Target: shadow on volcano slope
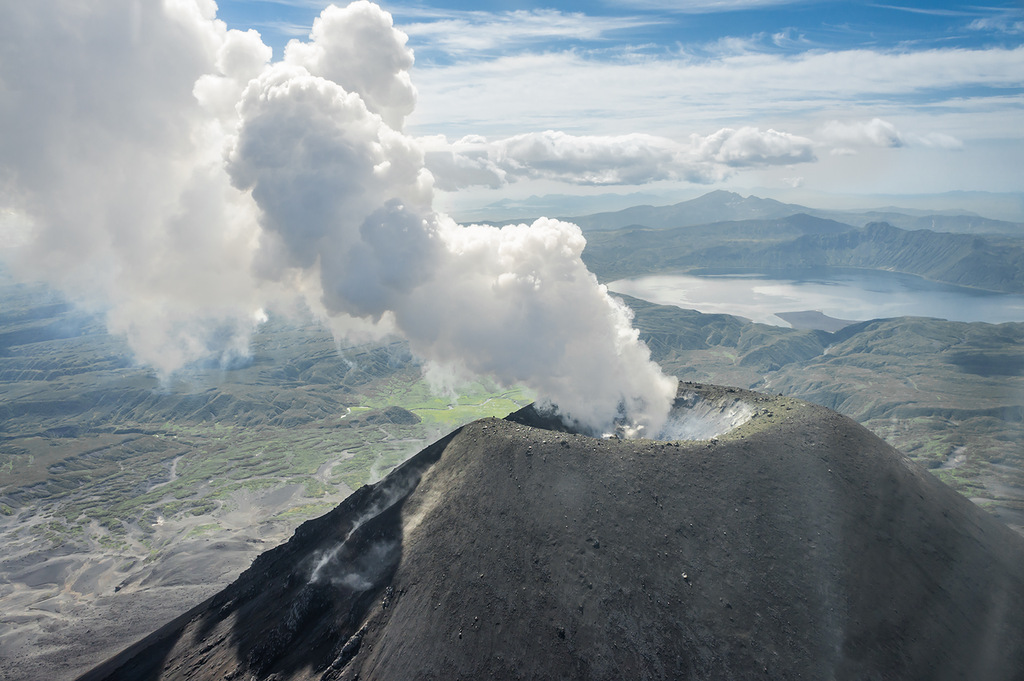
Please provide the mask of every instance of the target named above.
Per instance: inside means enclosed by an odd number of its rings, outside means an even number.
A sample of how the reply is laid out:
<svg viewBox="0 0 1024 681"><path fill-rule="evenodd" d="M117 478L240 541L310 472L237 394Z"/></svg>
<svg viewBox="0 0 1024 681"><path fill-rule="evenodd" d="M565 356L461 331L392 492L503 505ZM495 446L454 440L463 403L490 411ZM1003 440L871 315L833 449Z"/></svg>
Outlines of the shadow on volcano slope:
<svg viewBox="0 0 1024 681"><path fill-rule="evenodd" d="M1024 541L850 419L798 400L693 384L681 387L682 406L702 404L716 414L746 404L748 415L704 441L603 440L536 427L547 422L529 408L508 419L473 422L417 455L376 486L361 489L330 514L302 525L289 542L263 555L227 590L81 678L85 679L482 679L486 678L649 679L1020 679L1024 665Z"/></svg>

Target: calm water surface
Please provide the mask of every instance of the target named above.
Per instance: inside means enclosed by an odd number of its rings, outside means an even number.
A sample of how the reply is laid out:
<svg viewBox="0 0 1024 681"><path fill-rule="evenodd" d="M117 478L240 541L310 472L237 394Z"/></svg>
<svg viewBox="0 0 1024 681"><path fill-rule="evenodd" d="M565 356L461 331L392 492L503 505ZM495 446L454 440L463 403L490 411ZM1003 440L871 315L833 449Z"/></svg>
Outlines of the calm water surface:
<svg viewBox="0 0 1024 681"><path fill-rule="evenodd" d="M607 285L610 290L660 304L669 304L706 313L723 313L744 317L756 322L782 326L790 326L774 313L813 310L841 319L862 320L903 316L925 316L957 321L1000 323L1010 321L1024 321L1024 295L995 293L934 282L911 275L880 271L829 268L776 274L750 271L719 270L681 275L657 275L614 281Z"/></svg>

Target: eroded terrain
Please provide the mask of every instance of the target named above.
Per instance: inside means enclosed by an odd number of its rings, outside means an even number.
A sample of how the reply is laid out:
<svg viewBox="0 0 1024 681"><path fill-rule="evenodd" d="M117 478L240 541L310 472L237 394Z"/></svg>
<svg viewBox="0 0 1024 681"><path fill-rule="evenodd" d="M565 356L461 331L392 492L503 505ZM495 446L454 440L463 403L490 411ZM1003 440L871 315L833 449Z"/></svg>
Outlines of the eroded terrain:
<svg viewBox="0 0 1024 681"><path fill-rule="evenodd" d="M93 664L223 587L259 554L286 539L301 521L322 515L363 484L376 481L426 443L464 423L485 416L503 416L533 399L526 391L479 384L466 386L457 398L434 394L405 345L339 347L324 328L309 320L271 320L254 336L250 358L195 369L166 383L134 365L123 342L106 334L100 319L80 312L40 287L5 282L0 300L0 539L0 674L23 679L65 678ZM907 318L846 325L835 332L767 327L724 315L708 315L629 299L638 328L661 366L684 379L743 387L810 400L850 415L1018 531L1024 527L1024 455L1021 419L1024 383L1017 350L1024 341L1024 324L963 324ZM750 415L725 409L719 415L725 426Z"/></svg>
<svg viewBox="0 0 1024 681"><path fill-rule="evenodd" d="M309 320L266 324L253 339L251 359L226 366L201 367L166 384L133 364L124 343L107 335L99 319L75 310L40 287L5 283L0 297L5 303L0 314L0 546L0 676L24 679L68 678L225 586L259 554L287 538L301 521L324 514L358 487L377 480L441 433L479 417L507 414L533 399L521 389L504 390L481 384L466 385L459 397L441 397L433 393L404 345L339 347L324 329Z"/></svg>

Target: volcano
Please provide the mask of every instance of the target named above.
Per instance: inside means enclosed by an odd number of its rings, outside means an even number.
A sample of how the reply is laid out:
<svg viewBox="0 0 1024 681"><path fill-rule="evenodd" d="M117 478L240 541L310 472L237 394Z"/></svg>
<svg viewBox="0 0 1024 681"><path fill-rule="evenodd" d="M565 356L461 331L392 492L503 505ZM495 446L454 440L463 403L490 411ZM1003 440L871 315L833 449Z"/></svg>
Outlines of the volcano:
<svg viewBox="0 0 1024 681"><path fill-rule="evenodd" d="M835 412L796 400L719 387L683 384L668 433L688 440L622 440L581 436L529 407L507 418L475 421L429 446L375 485L361 488L330 513L301 525L288 542L262 555L228 588L86 674L80 679L388 679L1024 679L1024 544L1020 537L859 425Z"/></svg>

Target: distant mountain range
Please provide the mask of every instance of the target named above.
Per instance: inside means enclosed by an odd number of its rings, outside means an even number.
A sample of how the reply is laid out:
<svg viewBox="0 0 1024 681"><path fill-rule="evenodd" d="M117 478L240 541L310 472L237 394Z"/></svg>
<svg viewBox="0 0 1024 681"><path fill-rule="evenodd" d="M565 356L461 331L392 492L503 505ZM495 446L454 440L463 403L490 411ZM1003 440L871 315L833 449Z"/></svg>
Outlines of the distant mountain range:
<svg viewBox="0 0 1024 681"><path fill-rule="evenodd" d="M616 211L561 217L578 225L585 231L611 230L639 226L654 229L675 228L734 221L783 219L798 214L802 214L835 221L854 227L862 227L873 222L886 222L901 229L972 234L997 234L1024 237L1024 224L987 218L968 211L950 210L928 211L895 207L861 211L855 210L825 210L753 196L744 197L734 192L717 190L694 199L667 206L640 205ZM524 220L507 220L502 223L520 222Z"/></svg>
<svg viewBox="0 0 1024 681"><path fill-rule="evenodd" d="M843 267L885 270L915 275L941 282L999 292L1024 292L1024 239L998 235L975 235L900 229L884 222L855 227L830 219L799 213L784 217L749 219L679 227L633 227L590 232L583 258L592 271L605 281L648 274L686 271L702 268L745 268L776 271L789 271L828 267Z"/></svg>
<svg viewBox="0 0 1024 681"><path fill-rule="evenodd" d="M619 211L594 214L569 218L585 230L608 230L631 226L641 226L656 229L691 226L728 221L777 219L800 213L811 214L810 208L751 196L745 198L733 192L718 190L694 199L669 206L636 206Z"/></svg>

